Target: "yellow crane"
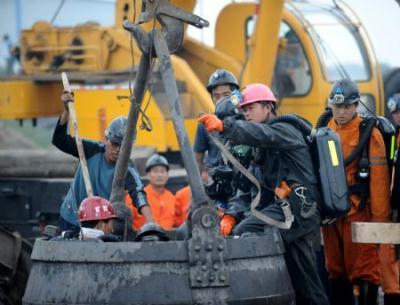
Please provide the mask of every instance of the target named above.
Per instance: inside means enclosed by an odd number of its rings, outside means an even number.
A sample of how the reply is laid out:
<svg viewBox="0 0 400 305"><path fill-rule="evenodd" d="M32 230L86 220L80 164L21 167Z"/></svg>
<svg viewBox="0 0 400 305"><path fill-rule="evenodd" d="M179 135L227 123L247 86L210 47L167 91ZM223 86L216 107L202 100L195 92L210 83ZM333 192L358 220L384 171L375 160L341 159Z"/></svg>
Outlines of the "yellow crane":
<svg viewBox="0 0 400 305"><path fill-rule="evenodd" d="M314 122L327 105L327 98L333 81L345 77L351 78L359 83L362 99L367 107L381 115L384 111L384 100L382 78L377 60L367 34L356 14L341 1L323 4L317 1L262 0L251 3L231 3L224 7L218 16L215 27L215 47L211 48L199 41L186 36L182 48L172 58L185 118L185 125L192 141L196 128L198 114L203 111L213 112L214 106L205 88L209 75L218 68L224 68L233 72L240 81L241 87L254 81L271 85L280 99L280 111L284 113L295 112ZM37 22L32 28L23 31L20 41L21 75L0 81L0 119L28 119L61 114L59 71L67 71L76 95L76 107L82 136L102 140L105 127L112 118L128 112L129 101L123 98L130 96L128 79L135 74L140 54L122 27L123 20L136 20L141 8L141 1L116 0L115 27L105 27L95 24L87 24L66 28L55 27L46 22ZM172 126L171 115L166 106L164 89L160 84L157 63L145 98L145 112L151 122L152 132L139 128L136 145L154 145L160 152L177 151L179 147ZM196 0L172 0L173 4L188 11L194 11ZM146 27L159 26L151 22ZM139 124L149 127L145 120Z"/></svg>

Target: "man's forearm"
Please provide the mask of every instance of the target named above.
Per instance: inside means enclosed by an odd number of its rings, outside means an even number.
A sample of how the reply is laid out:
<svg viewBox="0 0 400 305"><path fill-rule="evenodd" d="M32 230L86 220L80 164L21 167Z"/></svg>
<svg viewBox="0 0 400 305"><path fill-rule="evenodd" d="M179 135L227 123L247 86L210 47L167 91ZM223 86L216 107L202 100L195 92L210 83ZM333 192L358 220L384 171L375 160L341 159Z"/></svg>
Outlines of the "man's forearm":
<svg viewBox="0 0 400 305"><path fill-rule="evenodd" d="M154 222L154 221L151 211L150 207L147 205L145 206L144 206L140 209L140 213L145 217L147 223L148 222Z"/></svg>
<svg viewBox="0 0 400 305"><path fill-rule="evenodd" d="M199 168L200 172L201 172L203 165L203 163L204 153L201 153L195 152L195 158Z"/></svg>

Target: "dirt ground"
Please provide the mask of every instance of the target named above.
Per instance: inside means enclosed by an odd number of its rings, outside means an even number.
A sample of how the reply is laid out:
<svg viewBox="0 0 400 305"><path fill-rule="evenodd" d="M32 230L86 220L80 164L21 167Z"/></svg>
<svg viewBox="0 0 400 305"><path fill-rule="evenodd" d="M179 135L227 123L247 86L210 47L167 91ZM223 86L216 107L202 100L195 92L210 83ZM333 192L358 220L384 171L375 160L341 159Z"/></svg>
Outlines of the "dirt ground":
<svg viewBox="0 0 400 305"><path fill-rule="evenodd" d="M36 148L36 147L30 139L26 137L9 127L5 126L5 124L4 123L0 121L0 149L25 149L31 149Z"/></svg>

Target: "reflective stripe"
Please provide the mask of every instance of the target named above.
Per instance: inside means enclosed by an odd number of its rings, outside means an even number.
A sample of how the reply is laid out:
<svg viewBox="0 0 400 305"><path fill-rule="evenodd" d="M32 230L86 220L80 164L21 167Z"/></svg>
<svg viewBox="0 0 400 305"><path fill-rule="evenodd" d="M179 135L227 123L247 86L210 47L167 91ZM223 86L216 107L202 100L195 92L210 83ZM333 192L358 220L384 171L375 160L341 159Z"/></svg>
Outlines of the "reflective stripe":
<svg viewBox="0 0 400 305"><path fill-rule="evenodd" d="M382 165L387 165L387 161L386 160L384 161L379 161L371 162L370 164L371 166Z"/></svg>
<svg viewBox="0 0 400 305"><path fill-rule="evenodd" d="M390 160L393 160L394 159L395 151L395 135L392 135L391 139L390 156Z"/></svg>
<svg viewBox="0 0 400 305"><path fill-rule="evenodd" d="M333 140L329 140L328 142L328 146L331 158L332 166L338 166L339 164L338 156L337 153L335 143Z"/></svg>
<svg viewBox="0 0 400 305"><path fill-rule="evenodd" d="M371 156L370 159L373 160L373 159L378 160L386 160L386 156Z"/></svg>

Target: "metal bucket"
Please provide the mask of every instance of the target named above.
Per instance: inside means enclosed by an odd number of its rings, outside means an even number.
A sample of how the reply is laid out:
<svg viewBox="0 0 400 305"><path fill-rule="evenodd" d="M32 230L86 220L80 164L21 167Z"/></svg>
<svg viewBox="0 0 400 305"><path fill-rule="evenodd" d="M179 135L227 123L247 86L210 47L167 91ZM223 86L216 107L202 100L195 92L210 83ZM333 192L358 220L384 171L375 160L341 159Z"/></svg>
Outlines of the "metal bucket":
<svg viewBox="0 0 400 305"><path fill-rule="evenodd" d="M237 239L217 239L206 245L197 246L195 240L160 242L128 242L114 243L71 241L51 241L37 240L32 255L33 265L23 301L24 304L183 304L294 304L294 293L283 256L284 247L278 231L272 230L263 235Z"/></svg>

